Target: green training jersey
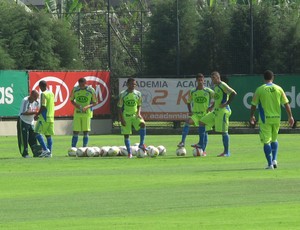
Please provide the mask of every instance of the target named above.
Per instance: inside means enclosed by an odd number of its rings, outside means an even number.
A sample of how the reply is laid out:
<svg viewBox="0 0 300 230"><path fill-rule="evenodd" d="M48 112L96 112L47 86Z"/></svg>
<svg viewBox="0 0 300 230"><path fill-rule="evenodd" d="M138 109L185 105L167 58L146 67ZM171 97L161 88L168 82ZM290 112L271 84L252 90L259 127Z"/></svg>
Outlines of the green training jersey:
<svg viewBox="0 0 300 230"><path fill-rule="evenodd" d="M287 98L285 93L281 87L273 83L269 83L267 84L261 85L261 86L257 88L253 97L251 104L258 107L259 112L260 122L265 123L279 123L281 119L281 105L283 105L289 102Z"/></svg>
<svg viewBox="0 0 300 230"><path fill-rule="evenodd" d="M189 91L189 96L187 102L187 103L191 104L192 110L193 113L197 113L206 114L211 102L211 98L212 99L214 95L214 91L211 89L207 87L202 88L204 89L200 89L194 88Z"/></svg>
<svg viewBox="0 0 300 230"><path fill-rule="evenodd" d="M55 105L54 102L54 95L50 90L49 92L48 90L41 93L41 106L43 106L47 109L43 111L42 112L41 114L43 118L46 122L54 122Z"/></svg>
<svg viewBox="0 0 300 230"><path fill-rule="evenodd" d="M74 101L73 100L82 107L95 103L97 100L96 94L94 88L90 86L87 86L83 89L82 89L78 86L77 86L73 88L70 98L71 101ZM76 108L74 110L74 117L90 117L90 119L93 115L92 109L87 109L86 111L82 111L82 109Z"/></svg>
<svg viewBox="0 0 300 230"><path fill-rule="evenodd" d="M138 90L133 90L133 92L129 92L126 90L125 90L121 92L119 96L119 100L117 106L120 108L122 108L123 113L127 114L132 115L137 113L138 109L142 104L142 97L141 92L137 91Z"/></svg>
<svg viewBox="0 0 300 230"><path fill-rule="evenodd" d="M215 91L214 98L214 108L218 109L219 107L220 109L220 105L226 102L227 102L229 96L234 90L228 86L225 82L221 81L219 85L215 85L214 88L214 93ZM227 109L229 109L229 105L226 105Z"/></svg>

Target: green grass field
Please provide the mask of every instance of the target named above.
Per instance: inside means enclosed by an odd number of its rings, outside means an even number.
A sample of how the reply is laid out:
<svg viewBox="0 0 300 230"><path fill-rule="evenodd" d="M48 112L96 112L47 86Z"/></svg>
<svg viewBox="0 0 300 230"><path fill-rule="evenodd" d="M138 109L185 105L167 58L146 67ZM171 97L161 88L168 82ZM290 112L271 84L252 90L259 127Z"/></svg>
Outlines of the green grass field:
<svg viewBox="0 0 300 230"><path fill-rule="evenodd" d="M141 159L137 158L129 159L122 157L79 158L66 156L72 136L55 136L53 155L52 159L38 158L22 159L18 152L16 137L0 137L0 189L0 229L19 229L23 230L46 229L158 229L270 229L300 229L300 167L299 134L281 135L279 137L279 147L278 170L265 170L266 161L257 135L231 135L231 157L225 158L215 157L222 151L220 135L209 135L208 157L193 157L191 153L192 148L187 148L188 152L186 157L175 157L176 144L180 141L180 136L168 136L148 135L145 144L157 145L162 144L167 147L167 156ZM119 135L90 136L89 146L123 145L123 137ZM187 145L193 144L198 138L195 134L187 137ZM131 143L138 142L138 136L131 136ZM79 144L83 143L80 136Z"/></svg>

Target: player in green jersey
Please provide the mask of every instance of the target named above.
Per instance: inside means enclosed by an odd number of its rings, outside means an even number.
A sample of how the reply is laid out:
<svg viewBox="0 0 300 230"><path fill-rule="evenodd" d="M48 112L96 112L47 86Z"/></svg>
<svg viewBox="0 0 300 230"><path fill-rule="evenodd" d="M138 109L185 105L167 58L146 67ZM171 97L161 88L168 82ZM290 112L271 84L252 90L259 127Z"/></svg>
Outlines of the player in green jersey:
<svg viewBox="0 0 300 230"><path fill-rule="evenodd" d="M36 126L35 124L35 129L36 137L43 149L43 150L39 157L52 157L52 145L53 147L52 135L54 135L54 118L55 108L54 99L54 95L51 91L47 90L47 82L43 80L42 79L39 83L39 87L42 92L40 96L40 105L41 105L40 109L36 115L35 120L37 119ZM45 143L42 134L46 135L45 136L47 141L47 146Z"/></svg>
<svg viewBox="0 0 300 230"><path fill-rule="evenodd" d="M211 75L211 79L214 85L214 101L213 110L200 119L200 133L204 133L205 129L204 125L210 127L215 127L215 131L222 134L222 138L224 150L225 151L217 156L221 157L226 157L230 156L229 145L229 136L228 132L229 126L229 118L231 114L231 110L229 105L232 101L236 94L237 94L235 90L228 86L225 82L221 81L220 75L217 71L213 71ZM204 143L200 143L201 147Z"/></svg>
<svg viewBox="0 0 300 230"><path fill-rule="evenodd" d="M284 105L286 111L288 116L288 121L291 127L294 123L294 120L288 100L285 93L281 87L273 83L274 75L272 71L268 70L264 72L264 79L265 83L256 89L251 104L250 123L255 125L256 121L254 114L258 105L259 115L260 139L264 146L264 151L268 164L267 169L272 169L277 168L278 143L277 139L280 126L281 116L281 105Z"/></svg>
<svg viewBox="0 0 300 230"><path fill-rule="evenodd" d="M206 115L209 110L212 99L214 95L214 91L209 88L204 86L204 74L198 73L196 77L197 84L197 88L192 88L189 92L189 96L187 102L187 106L189 113L189 117L186 121L183 128L181 142L176 147L184 147L185 145L186 136L188 135L190 125L195 125L193 126L199 127L199 143L191 146L197 148L202 148L204 157L206 154L205 150L207 145L208 137L207 133L208 129L207 128L204 132L200 132L200 128L199 123L201 118Z"/></svg>
<svg viewBox="0 0 300 230"><path fill-rule="evenodd" d="M132 134L132 126L137 130L139 130L140 136L140 141L139 148L146 151L146 147L144 143L146 132L146 127L145 122L142 116L141 117L142 96L141 92L135 90L136 82L134 78L129 78L127 81L127 89L121 92L119 96L118 105L117 103L119 119L121 123L121 132L124 136L124 141L126 148L128 152L128 158L132 158L132 154L131 152L129 135Z"/></svg>
<svg viewBox="0 0 300 230"><path fill-rule="evenodd" d="M78 140L79 132L82 131L83 133L83 147L87 147L89 138L88 134L91 129L91 119L93 115L92 107L97 104L97 99L95 91L92 86L87 86L85 77L78 80L78 85L73 88L70 98L71 102L75 108L74 107L73 130L73 134L71 144L72 147L76 147Z"/></svg>

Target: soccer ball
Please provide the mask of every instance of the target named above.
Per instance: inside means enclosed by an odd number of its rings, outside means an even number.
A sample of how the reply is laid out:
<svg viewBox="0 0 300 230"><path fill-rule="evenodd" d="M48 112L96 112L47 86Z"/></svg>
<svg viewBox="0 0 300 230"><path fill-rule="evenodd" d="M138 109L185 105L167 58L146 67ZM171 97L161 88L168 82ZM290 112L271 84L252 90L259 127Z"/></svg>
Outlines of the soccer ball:
<svg viewBox="0 0 300 230"><path fill-rule="evenodd" d="M120 151L119 147L115 146L114 146L110 147L110 148L107 153L108 156L117 156L118 155Z"/></svg>
<svg viewBox="0 0 300 230"><path fill-rule="evenodd" d="M193 155L194 157L203 156L203 150L200 148L194 148L193 151Z"/></svg>
<svg viewBox="0 0 300 230"><path fill-rule="evenodd" d="M157 146L158 151L159 149L159 155L162 156L166 154L166 149L163 145L159 145L160 146Z"/></svg>
<svg viewBox="0 0 300 230"><path fill-rule="evenodd" d="M87 148L85 147L80 147L78 148L76 153L77 157L86 157L86 152Z"/></svg>
<svg viewBox="0 0 300 230"><path fill-rule="evenodd" d="M153 148L154 148L156 147L152 145L148 145L150 146L147 146L146 152L148 156L149 155L150 157L150 153Z"/></svg>
<svg viewBox="0 0 300 230"><path fill-rule="evenodd" d="M147 152L142 149L139 148L136 153L136 156L139 158L143 158L147 156Z"/></svg>
<svg viewBox="0 0 300 230"><path fill-rule="evenodd" d="M120 151L120 155L123 156L127 156L128 154L128 152L126 146L121 146L119 147Z"/></svg>
<svg viewBox="0 0 300 230"><path fill-rule="evenodd" d="M94 157L99 157L101 152L101 149L98 147L91 147L95 150Z"/></svg>
<svg viewBox="0 0 300 230"><path fill-rule="evenodd" d="M110 146L102 146L101 149L100 156L103 156L104 157L108 155L108 152L110 148Z"/></svg>
<svg viewBox="0 0 300 230"><path fill-rule="evenodd" d="M72 147L68 149L68 156L72 157L76 157L77 148L76 147Z"/></svg>
<svg viewBox="0 0 300 230"><path fill-rule="evenodd" d="M89 147L86 149L86 153L87 157L94 157L95 155L95 149L93 147Z"/></svg>
<svg viewBox="0 0 300 230"><path fill-rule="evenodd" d="M137 156L138 150L139 150L138 146L131 146L131 152L133 156Z"/></svg>
<svg viewBox="0 0 300 230"><path fill-rule="evenodd" d="M183 147L181 147L176 150L176 155L179 156L185 156L186 154L186 149Z"/></svg>
<svg viewBox="0 0 300 230"><path fill-rule="evenodd" d="M154 148L149 149L148 154L150 157L157 157L159 155L159 151L156 147L152 147Z"/></svg>

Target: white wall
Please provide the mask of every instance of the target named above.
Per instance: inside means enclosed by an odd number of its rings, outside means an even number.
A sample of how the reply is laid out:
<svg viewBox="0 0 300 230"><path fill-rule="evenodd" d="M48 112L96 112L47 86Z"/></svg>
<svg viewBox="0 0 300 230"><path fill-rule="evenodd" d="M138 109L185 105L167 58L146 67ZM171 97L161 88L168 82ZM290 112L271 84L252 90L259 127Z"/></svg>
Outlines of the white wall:
<svg viewBox="0 0 300 230"><path fill-rule="evenodd" d="M91 126L91 130L90 134L111 134L112 132L112 120L110 119L100 119L102 120L96 119L92 119ZM71 119L69 120L55 120L54 127L55 125L55 135L71 135L72 133L72 121ZM0 136L15 136L17 135L16 126L17 121L0 121Z"/></svg>

